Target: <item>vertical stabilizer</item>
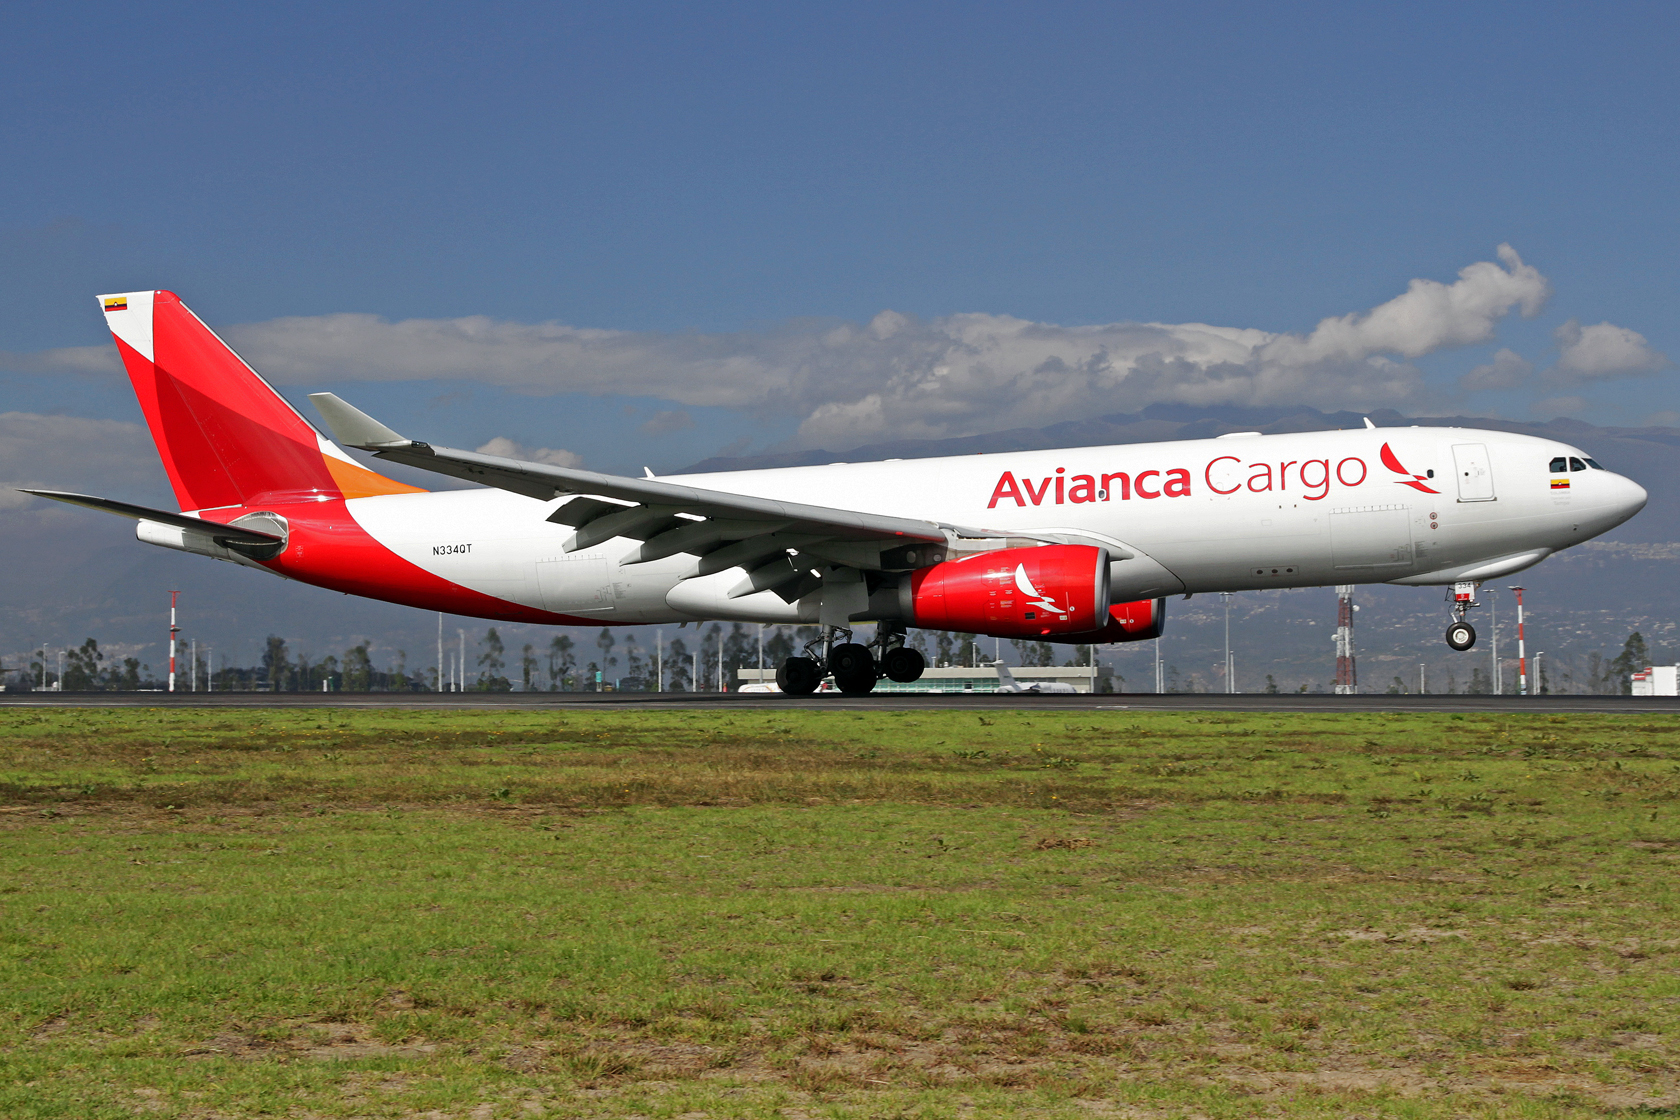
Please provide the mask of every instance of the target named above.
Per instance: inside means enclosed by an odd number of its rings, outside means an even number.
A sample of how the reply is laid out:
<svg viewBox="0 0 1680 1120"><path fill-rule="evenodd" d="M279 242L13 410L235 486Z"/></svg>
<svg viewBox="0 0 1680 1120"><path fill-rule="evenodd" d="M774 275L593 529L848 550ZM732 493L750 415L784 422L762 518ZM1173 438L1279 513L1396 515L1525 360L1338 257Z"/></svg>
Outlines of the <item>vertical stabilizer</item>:
<svg viewBox="0 0 1680 1120"><path fill-rule="evenodd" d="M310 496L353 497L418 491L360 466L324 437L181 302L174 293L160 290L101 296L99 300L182 510L205 510Z"/></svg>
<svg viewBox="0 0 1680 1120"><path fill-rule="evenodd" d="M999 659L993 663L998 673L1000 685L1000 689L1007 691L1018 691L1019 687L1010 670L1003 660Z"/></svg>

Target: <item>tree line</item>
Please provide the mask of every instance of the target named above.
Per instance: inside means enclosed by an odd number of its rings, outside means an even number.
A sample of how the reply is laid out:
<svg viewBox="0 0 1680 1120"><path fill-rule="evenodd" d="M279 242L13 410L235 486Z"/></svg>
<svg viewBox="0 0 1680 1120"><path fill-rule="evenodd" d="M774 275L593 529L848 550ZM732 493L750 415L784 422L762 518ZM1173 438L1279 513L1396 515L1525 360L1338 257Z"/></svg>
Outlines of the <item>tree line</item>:
<svg viewBox="0 0 1680 1120"><path fill-rule="evenodd" d="M680 630L661 648L650 647L636 632L603 627L587 645L561 630L544 645L530 642L511 652L496 627L490 627L465 657L446 649L445 666L410 667L407 651L399 649L385 667L376 665L368 642L320 658L292 648L284 637L267 635L259 663L247 667L218 662L178 645L176 691L244 691L425 692L456 688L477 691L590 691L598 689L646 691L662 685L666 691L735 691L738 669L758 667L762 640L763 667L772 670L821 636L818 626L755 626L715 623ZM36 649L27 663L8 670L0 665L0 683L13 690L112 691L164 690L167 685L167 663L155 668L136 657L108 657L91 636L79 646L59 651ZM908 643L922 652L930 666L989 666L993 659L975 634L910 631ZM1088 664L1090 646L1062 647L1045 642L1011 641L1018 664L1029 667L1054 665L1060 653L1068 666Z"/></svg>

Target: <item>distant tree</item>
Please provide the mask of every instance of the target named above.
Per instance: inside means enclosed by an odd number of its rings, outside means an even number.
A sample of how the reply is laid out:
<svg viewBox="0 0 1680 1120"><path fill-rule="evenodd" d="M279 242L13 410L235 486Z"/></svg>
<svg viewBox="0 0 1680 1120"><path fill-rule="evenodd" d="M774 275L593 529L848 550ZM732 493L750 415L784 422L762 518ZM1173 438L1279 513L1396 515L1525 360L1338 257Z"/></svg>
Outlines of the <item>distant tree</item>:
<svg viewBox="0 0 1680 1120"><path fill-rule="evenodd" d="M1633 674L1649 667L1651 663L1647 644L1639 631L1635 631L1627 637L1621 652L1607 663L1604 673L1607 690L1624 695L1631 694L1631 679Z"/></svg>
<svg viewBox="0 0 1680 1120"><path fill-rule="evenodd" d="M104 659L95 640L88 637L80 648L72 648L66 651L63 687L65 691L88 691L100 688L102 683L99 665Z"/></svg>
<svg viewBox="0 0 1680 1120"><path fill-rule="evenodd" d="M539 663L535 653L535 648L533 644L527 643L522 647L521 666L521 691L530 692L535 690L534 679L539 669Z"/></svg>
<svg viewBox="0 0 1680 1120"><path fill-rule="evenodd" d="M1480 667L1473 667L1472 679L1466 690L1467 695L1483 695L1492 693L1492 683L1491 678L1483 673Z"/></svg>
<svg viewBox="0 0 1680 1120"><path fill-rule="evenodd" d="M373 669L367 643L364 642L347 651L344 656L341 687L343 691L358 692L367 692L371 690L373 674Z"/></svg>
<svg viewBox="0 0 1680 1120"><path fill-rule="evenodd" d="M793 637L786 626L775 626L771 633L767 634L764 648L765 666L768 670L777 670L785 660L795 655L796 645Z"/></svg>
<svg viewBox="0 0 1680 1120"><path fill-rule="evenodd" d="M945 631L939 631L936 638L934 659L936 666L947 667L951 665L955 647L952 633Z"/></svg>
<svg viewBox="0 0 1680 1120"><path fill-rule="evenodd" d="M29 687L33 689L51 689L58 679L56 670L48 658L44 648L32 651L31 656L32 660L28 672Z"/></svg>
<svg viewBox="0 0 1680 1120"><path fill-rule="evenodd" d="M1391 695L1398 695L1407 693L1407 688L1400 676L1395 675L1391 683L1386 690L1386 694Z"/></svg>
<svg viewBox="0 0 1680 1120"><path fill-rule="evenodd" d="M138 691L142 685L141 672L143 667L137 658L127 657L122 660L122 673L117 687L124 691Z"/></svg>
<svg viewBox="0 0 1680 1120"><path fill-rule="evenodd" d="M289 659L286 640L270 633L266 638L262 661L263 678L269 683L271 689L276 692L295 690L293 682L293 666Z"/></svg>
<svg viewBox="0 0 1680 1120"><path fill-rule="evenodd" d="M547 650L547 671L550 691L569 690L572 677L576 668L573 639L567 634L559 634L552 638Z"/></svg>
<svg viewBox="0 0 1680 1120"><path fill-rule="evenodd" d="M1272 674L1267 674L1265 678L1266 684L1263 693L1274 695L1279 694L1280 690Z"/></svg>
<svg viewBox="0 0 1680 1120"><path fill-rule="evenodd" d="M668 648L668 659L666 673L666 687L672 691L694 691L694 683L691 678L691 663L690 652L684 640L679 637L673 639Z"/></svg>
<svg viewBox="0 0 1680 1120"><path fill-rule="evenodd" d="M479 677L476 686L476 690L502 692L511 691L511 684L505 676L505 646L496 628L491 626L480 644L481 652L478 658Z"/></svg>
<svg viewBox="0 0 1680 1120"><path fill-rule="evenodd" d="M597 671L609 678L613 675L612 670L618 665L618 658L613 654L617 643L611 628L603 626L596 638L596 645L600 653Z"/></svg>
<svg viewBox="0 0 1680 1120"><path fill-rule="evenodd" d="M757 629L750 631L739 623L734 623L727 637L723 642L721 655L724 662L724 676L729 688L733 690L738 687L738 670L743 667L756 665L757 653Z"/></svg>

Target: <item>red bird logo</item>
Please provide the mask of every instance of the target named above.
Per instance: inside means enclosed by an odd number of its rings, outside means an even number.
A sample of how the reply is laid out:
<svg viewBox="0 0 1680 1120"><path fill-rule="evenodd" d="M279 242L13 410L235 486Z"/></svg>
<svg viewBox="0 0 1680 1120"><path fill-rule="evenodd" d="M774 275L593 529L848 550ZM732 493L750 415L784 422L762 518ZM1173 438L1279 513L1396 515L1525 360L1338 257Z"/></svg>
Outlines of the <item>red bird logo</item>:
<svg viewBox="0 0 1680 1120"><path fill-rule="evenodd" d="M1408 471L1401 463L1386 441L1380 449L1380 457L1384 465L1393 472L1411 477L1394 480L1399 484L1408 486L1418 491L1430 494L1439 494L1440 492L1426 485L1427 476Z"/></svg>

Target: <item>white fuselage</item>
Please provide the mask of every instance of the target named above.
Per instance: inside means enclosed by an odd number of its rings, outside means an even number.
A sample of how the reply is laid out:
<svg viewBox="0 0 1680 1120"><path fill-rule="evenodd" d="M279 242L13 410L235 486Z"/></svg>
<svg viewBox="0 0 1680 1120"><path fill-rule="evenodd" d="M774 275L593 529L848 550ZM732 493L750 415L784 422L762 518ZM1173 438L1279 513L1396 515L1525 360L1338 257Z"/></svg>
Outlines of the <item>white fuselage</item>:
<svg viewBox="0 0 1680 1120"><path fill-rule="evenodd" d="M1175 594L1376 582L1436 584L1504 576L1606 531L1639 511L1646 491L1624 476L1602 469L1551 471L1553 460L1585 460L1582 450L1534 437L1481 430L1419 427L1332 431L735 472L665 479L716 490L998 531L1071 536L1110 547L1113 602ZM630 624L715 619L767 622L813 622L815 608L765 592L730 600L725 594L742 579L740 569L682 581L693 560L681 555L637 566L619 563L639 542L621 539L568 555L562 547L574 531L545 518L568 499L542 502L496 489L361 497L346 504L358 523L385 548L438 576L493 597L587 622Z"/></svg>

